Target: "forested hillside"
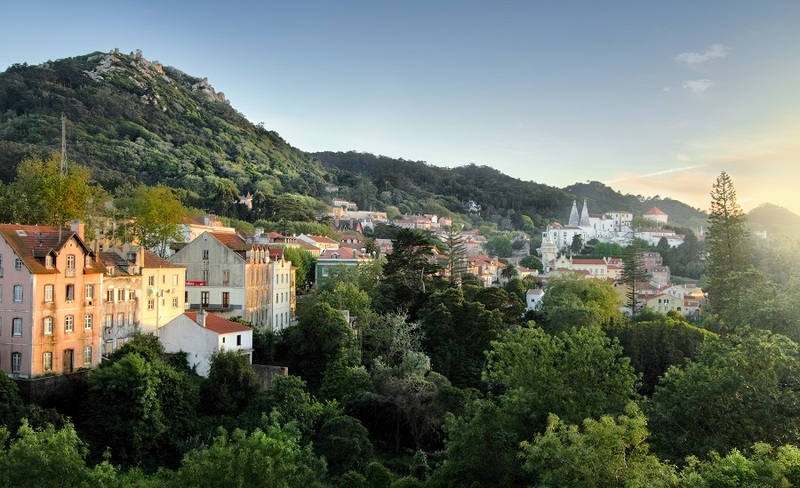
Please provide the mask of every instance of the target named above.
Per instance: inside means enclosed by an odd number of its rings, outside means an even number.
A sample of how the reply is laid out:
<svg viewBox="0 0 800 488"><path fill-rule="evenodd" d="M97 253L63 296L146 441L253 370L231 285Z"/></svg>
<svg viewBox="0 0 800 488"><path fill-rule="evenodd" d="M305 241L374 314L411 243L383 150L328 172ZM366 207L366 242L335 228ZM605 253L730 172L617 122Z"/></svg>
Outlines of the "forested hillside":
<svg viewBox="0 0 800 488"><path fill-rule="evenodd" d="M130 180L150 185L161 183L184 190L200 206L207 202L229 201L239 194L249 192L269 195L286 192L300 193L316 196L324 191L325 173L318 163L287 143L276 133L248 121L204 80L186 74L174 68L147 61L138 53L127 55L116 51L107 54L98 52L32 66L17 63L0 75L0 177L7 183L19 162L27 155L61 150L61 114L66 117L67 150L69 159L90 168L95 179L108 189Z"/></svg>

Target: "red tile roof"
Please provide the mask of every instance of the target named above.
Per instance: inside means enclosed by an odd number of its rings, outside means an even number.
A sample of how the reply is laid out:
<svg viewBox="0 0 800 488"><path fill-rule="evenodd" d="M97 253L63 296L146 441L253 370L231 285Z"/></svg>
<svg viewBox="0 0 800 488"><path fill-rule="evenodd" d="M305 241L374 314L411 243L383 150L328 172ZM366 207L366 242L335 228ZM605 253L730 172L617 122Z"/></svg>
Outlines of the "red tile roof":
<svg viewBox="0 0 800 488"><path fill-rule="evenodd" d="M210 234L224 245L234 251L246 251L252 249L252 244L247 243L242 237L234 233L225 233L211 232Z"/></svg>
<svg viewBox="0 0 800 488"><path fill-rule="evenodd" d="M643 215L668 215L656 207L653 207L653 208L644 213Z"/></svg>
<svg viewBox="0 0 800 488"><path fill-rule="evenodd" d="M236 322L230 321L212 313L206 313L205 324L205 328L213 331L219 334L224 334L228 333L252 331L252 328ZM193 312L185 312L185 315L193 321L197 322L197 311Z"/></svg>
<svg viewBox="0 0 800 488"><path fill-rule="evenodd" d="M94 255L76 233L68 229L61 229L54 227L8 224L0 224L0 233L20 258L29 271L34 274L55 274L60 272L55 268L47 268L43 260L48 253L60 251L67 242L74 237L85 252ZM105 266L95 261L91 272L103 273Z"/></svg>
<svg viewBox="0 0 800 488"><path fill-rule="evenodd" d="M149 250L145 250L144 257L144 264L143 268L185 268L185 266L177 264L174 264L166 260L161 258L157 255Z"/></svg>
<svg viewBox="0 0 800 488"><path fill-rule="evenodd" d="M572 262L574 266L574 264L593 265L606 265L607 263L602 259L573 259Z"/></svg>

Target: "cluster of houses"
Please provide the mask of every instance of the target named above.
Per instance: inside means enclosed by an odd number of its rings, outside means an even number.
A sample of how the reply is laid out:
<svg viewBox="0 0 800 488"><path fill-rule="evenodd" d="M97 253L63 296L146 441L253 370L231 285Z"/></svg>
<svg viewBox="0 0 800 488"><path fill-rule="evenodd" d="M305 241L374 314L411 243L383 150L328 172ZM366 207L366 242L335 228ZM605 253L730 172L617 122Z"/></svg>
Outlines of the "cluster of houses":
<svg viewBox="0 0 800 488"><path fill-rule="evenodd" d="M623 267L622 259L616 258L589 259L568 257L568 249L577 235L584 243L594 238L601 242L614 242L626 246L634 238L642 239L651 245L656 245L663 237L672 248L683 243L685 237L661 226L668 222L668 215L656 207L644 213L643 217L653 222L653 228L632 231L633 213L622 211L610 212L600 215L590 214L585 200L580 215L574 200L568 225L552 223L542 235L542 245L539 250L545 271L543 279L568 275L576 275L587 278L604 280L614 283L621 296L627 297L627 287L619 283ZM642 264L649 277L649 281L636 284L637 307L647 307L659 312L676 312L684 316L693 316L699 313L705 298L702 288L691 285L673 285L669 267L664 265L659 252L647 252L642 254ZM533 310L540 308L544 292L540 289L532 289L527 292L527 308Z"/></svg>
<svg viewBox="0 0 800 488"><path fill-rule="evenodd" d="M84 234L83 225L76 222L68 229L39 226L0 224L0 369L13 377L23 379L93 367L136 334L156 334L168 352L186 351L191 365L201 374L207 373L211 356L219 350L233 350L251 357L253 329L234 320L240 318L256 326L279 330L292 323L295 306L295 280L292 264L284 258L283 246L270 241L270 235L244 236L207 220L185 224L186 243L174 243L174 251L166 260L143 247L125 243L113 244L111 235L100 231L90 240Z"/></svg>

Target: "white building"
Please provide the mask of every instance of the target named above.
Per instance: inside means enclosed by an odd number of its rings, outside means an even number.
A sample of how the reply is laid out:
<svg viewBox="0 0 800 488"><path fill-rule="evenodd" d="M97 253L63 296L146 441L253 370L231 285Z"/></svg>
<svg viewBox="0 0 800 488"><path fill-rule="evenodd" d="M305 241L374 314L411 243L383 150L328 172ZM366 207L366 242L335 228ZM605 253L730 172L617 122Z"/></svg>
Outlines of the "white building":
<svg viewBox="0 0 800 488"><path fill-rule="evenodd" d="M158 337L166 352L186 352L189 366L196 369L197 374L207 377L209 372L212 358L214 354L220 351L235 351L248 357L248 363L252 365L253 340L252 329L239 323L230 321L216 315L201 310L197 312L187 312L175 318L160 329Z"/></svg>
<svg viewBox="0 0 800 488"><path fill-rule="evenodd" d="M544 296L544 289L528 289L526 293L526 300L527 310L540 310L542 305L542 301Z"/></svg>

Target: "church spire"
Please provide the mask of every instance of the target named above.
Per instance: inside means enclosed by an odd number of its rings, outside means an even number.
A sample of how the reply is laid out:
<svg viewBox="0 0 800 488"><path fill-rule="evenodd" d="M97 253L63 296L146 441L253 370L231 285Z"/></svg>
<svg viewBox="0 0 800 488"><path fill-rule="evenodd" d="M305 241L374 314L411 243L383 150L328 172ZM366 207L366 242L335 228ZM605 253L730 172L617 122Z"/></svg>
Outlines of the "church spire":
<svg viewBox="0 0 800 488"><path fill-rule="evenodd" d="M571 226L577 226L579 222L578 212L577 207L576 201L574 199L569 219L569 221L568 225Z"/></svg>
<svg viewBox="0 0 800 488"><path fill-rule="evenodd" d="M584 199L583 209L582 210L580 220L580 226L589 226L591 225L589 215L587 201L588 200Z"/></svg>

